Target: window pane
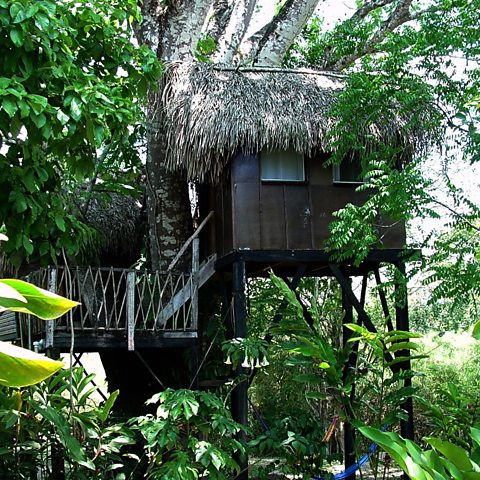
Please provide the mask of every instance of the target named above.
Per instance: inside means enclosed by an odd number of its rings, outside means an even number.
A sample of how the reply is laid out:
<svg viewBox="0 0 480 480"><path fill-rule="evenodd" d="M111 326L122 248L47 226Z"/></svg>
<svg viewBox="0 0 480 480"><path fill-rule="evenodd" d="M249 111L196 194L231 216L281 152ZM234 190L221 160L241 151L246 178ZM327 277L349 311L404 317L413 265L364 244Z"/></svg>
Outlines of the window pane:
<svg viewBox="0 0 480 480"><path fill-rule="evenodd" d="M262 151L261 156L261 176L262 180L279 181L305 181L303 155L298 153L291 149L287 150Z"/></svg>
<svg viewBox="0 0 480 480"><path fill-rule="evenodd" d="M352 160L345 160L339 165L334 165L334 182L342 182L363 183L364 181L361 164L359 160L354 159Z"/></svg>

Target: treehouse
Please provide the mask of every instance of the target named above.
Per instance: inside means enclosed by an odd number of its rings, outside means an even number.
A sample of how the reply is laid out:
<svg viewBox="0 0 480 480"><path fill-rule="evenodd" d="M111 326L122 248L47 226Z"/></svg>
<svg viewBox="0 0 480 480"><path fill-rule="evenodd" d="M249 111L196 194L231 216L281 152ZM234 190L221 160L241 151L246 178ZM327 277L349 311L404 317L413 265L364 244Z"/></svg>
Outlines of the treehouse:
<svg viewBox="0 0 480 480"><path fill-rule="evenodd" d="M166 144L166 159L169 169L184 171L197 190L200 224L193 236L188 240L166 272L149 272L126 269L133 257L129 251L142 230L138 215L133 215L125 222L117 218L114 226L109 226L110 211L90 218L113 239L98 260L99 264L114 265L108 268L84 267L60 267L31 274L30 281L83 303L71 315L45 325L28 319L20 322L20 333L30 346L36 340L44 343L40 346L68 351L73 343L78 351L103 351L112 373L120 360L126 365L135 359L127 351L151 352L149 370L155 378L167 374L179 357L163 353L166 349L191 347L193 353L198 343L198 291L214 274L220 282L228 333L234 337L245 337L247 329L247 303L246 282L249 277L265 276L271 270L283 277L294 293L303 276L329 276L336 279L341 288L345 322L356 321L374 332L376 328L364 308L368 280L374 280L389 330L408 330L408 303L390 312L381 284L380 265L390 262L404 272L406 262L415 252L406 248L405 224L378 217L376 221L380 239L370 250L363 262L358 264L351 259L336 261L326 249L330 223L335 212L348 204L363 204L370 193L357 189L365 180L358 153L348 154L340 163L332 164L328 138L336 121L330 112L344 88L344 79L337 74L267 68L229 68L204 64L174 63L168 66L161 80L159 104ZM367 152L381 141L395 147L396 157L389 160L399 168L424 146L423 136L406 127L408 119L393 115L355 130ZM235 419L247 423L247 381L242 381L233 392L233 408ZM191 248L191 271L177 273L173 267L174 263ZM413 432L412 402L406 400L408 419L402 422L402 433L411 439ZM346 425L346 464L353 463L353 439ZM409 369L408 351L398 350L397 369ZM351 284L352 277L362 277L360 298L354 293ZM192 354L192 376L196 377L197 358ZM356 359L352 356L345 368L354 368ZM305 321L312 322L305 305ZM129 232L114 230L126 226ZM342 341L349 341L346 330ZM244 373L240 366L237 375Z"/></svg>
<svg viewBox="0 0 480 480"><path fill-rule="evenodd" d="M168 144L167 159L170 168L186 170L190 180L198 184L201 217L205 218L211 210L215 216L202 236L202 251L205 256L217 254L217 269L239 255L248 259L249 276L262 275L269 268L292 275L296 266L307 258L310 263L309 270L319 271L328 259L325 249L333 213L349 204L363 204L369 193L356 191L363 181L360 155L354 152L340 163L331 164L328 137L336 121L330 112L344 86L344 79L337 74L267 68L234 69L198 64L177 63L170 66L164 76L163 115ZM423 139L405 127L406 119L395 116L389 120L370 124L359 130L366 152L380 142L395 145L398 154L390 160L400 168L422 144ZM404 223L378 217L377 225L380 241L371 247L371 259L396 259L406 244Z"/></svg>
<svg viewBox="0 0 480 480"><path fill-rule="evenodd" d="M380 265L390 262L404 272L405 263L415 252L406 247L405 224L386 218L376 217L379 241L372 245L364 261L358 264L349 258L338 263L326 250L329 228L335 212L349 204L361 205L367 200L369 192L358 188L365 180L361 156L356 152L348 152L341 162L331 163L332 145L339 145L342 139L328 140L337 121L331 112L344 88L344 78L334 73L264 68L232 68L202 64L175 63L169 66L163 77L162 113L167 142L166 156L170 169L185 171L198 190L200 217L206 219L213 217L201 237L203 256L216 255L215 270L223 282L224 310L232 337L245 337L247 330L247 278L267 275L270 270L283 277L301 304L303 299L295 291L303 276L329 276L336 279L341 288L345 323L355 321L375 333L375 326L364 308L368 280L374 279L389 330L408 330L407 302L391 313L381 284ZM386 160L399 169L425 144L422 135L409 127L408 119L396 114L392 104L393 114L374 123L358 119L362 128L352 129L366 152L372 152L380 142L392 146L395 156ZM243 381L234 390L232 404L234 416L240 422L247 424L247 382ZM345 463L350 466L354 461L352 431L345 425ZM402 422L402 433L410 439L413 434L412 401L406 400L408 419ZM409 369L408 352L402 349L401 355L396 368ZM352 277L362 277L360 298L352 291ZM356 360L353 354L345 368L354 368ZM308 308L304 305L305 321L312 323ZM343 341L348 342L349 334L345 329ZM240 367L237 376L246 372ZM281 319L280 311L273 321Z"/></svg>

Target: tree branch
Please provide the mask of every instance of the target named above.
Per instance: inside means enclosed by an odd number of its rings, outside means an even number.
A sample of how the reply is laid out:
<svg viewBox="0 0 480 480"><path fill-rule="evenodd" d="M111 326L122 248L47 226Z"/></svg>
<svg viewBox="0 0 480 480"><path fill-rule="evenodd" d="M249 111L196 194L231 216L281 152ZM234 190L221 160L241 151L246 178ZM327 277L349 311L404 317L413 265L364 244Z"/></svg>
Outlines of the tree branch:
<svg viewBox="0 0 480 480"><path fill-rule="evenodd" d="M390 4L394 2L394 0L374 0L367 2L356 11L350 18L350 20L356 21L364 19L368 14L377 9Z"/></svg>
<svg viewBox="0 0 480 480"><path fill-rule="evenodd" d="M215 0L212 6L212 11L208 13L208 17L205 22L204 32L210 36L218 45L220 37L223 35L232 15L234 6L231 0Z"/></svg>
<svg viewBox="0 0 480 480"><path fill-rule="evenodd" d="M223 63L232 63L239 46L244 38L245 34L250 23L258 0L235 0L234 3L229 21L225 26L223 34L219 37L218 44L218 51L215 57L215 61Z"/></svg>
<svg viewBox="0 0 480 480"><path fill-rule="evenodd" d="M247 60L253 64L271 66L280 65L288 49L296 37L314 12L320 0L287 0L287 1L277 16L259 32L242 43L244 47L241 53L246 54ZM258 34L263 34L260 38Z"/></svg>
<svg viewBox="0 0 480 480"><path fill-rule="evenodd" d="M358 45L355 51L339 59L333 59L325 62L324 67L326 70L340 71L345 69L352 65L355 61L364 56L378 51L378 46L386 37L390 33L400 26L418 17L410 12L410 8L413 0L401 0L391 14L368 41ZM391 4L393 0L378 0L365 5L350 18L356 22L376 8L386 5Z"/></svg>

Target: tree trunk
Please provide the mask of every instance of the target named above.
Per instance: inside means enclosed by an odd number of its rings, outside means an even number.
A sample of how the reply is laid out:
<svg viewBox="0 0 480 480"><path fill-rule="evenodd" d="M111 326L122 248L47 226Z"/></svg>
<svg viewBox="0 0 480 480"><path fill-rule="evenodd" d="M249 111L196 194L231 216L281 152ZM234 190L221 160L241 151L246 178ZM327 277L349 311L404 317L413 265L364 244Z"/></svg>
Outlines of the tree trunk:
<svg viewBox="0 0 480 480"><path fill-rule="evenodd" d="M148 232L151 267L156 270L166 270L168 266L192 231L192 221L188 185L185 174L181 172L170 172L165 167L165 161L166 143L164 133L161 128L156 129L152 128L149 133L148 144L147 169L147 211L149 228ZM188 258L177 263L178 269L183 269L189 265ZM150 111L158 110L152 115L159 116L157 102L151 102Z"/></svg>

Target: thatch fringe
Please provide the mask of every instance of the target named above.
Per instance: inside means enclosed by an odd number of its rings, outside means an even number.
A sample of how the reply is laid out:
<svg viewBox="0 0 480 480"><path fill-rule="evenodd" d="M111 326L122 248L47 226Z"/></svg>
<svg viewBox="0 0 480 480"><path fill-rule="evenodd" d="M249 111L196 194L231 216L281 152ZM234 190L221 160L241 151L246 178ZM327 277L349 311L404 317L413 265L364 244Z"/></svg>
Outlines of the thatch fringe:
<svg viewBox="0 0 480 480"><path fill-rule="evenodd" d="M139 201L134 198L116 193L106 193L102 195L96 194L90 199L87 212L85 212L85 220L86 224L98 230L101 234L104 241L101 250L105 253L114 254L118 256L120 261L122 256L126 257L135 256L135 259L139 254L139 244L143 241L144 229L142 224L143 220L141 215L142 207Z"/></svg>
<svg viewBox="0 0 480 480"><path fill-rule="evenodd" d="M268 68L251 68L237 69L206 64L177 62L169 65L165 72L160 86L162 115L167 144L166 158L168 167L174 170L185 169L190 180L203 180L217 181L232 155L240 149L249 154L266 149L292 148L299 152L307 155L316 150L326 150L327 146L327 135L336 121L328 115L336 97L345 85L342 75L326 72L302 71ZM397 119L377 125L370 125L362 135L365 139L372 138L399 143L411 155L418 145L419 137L403 131L407 120Z"/></svg>

